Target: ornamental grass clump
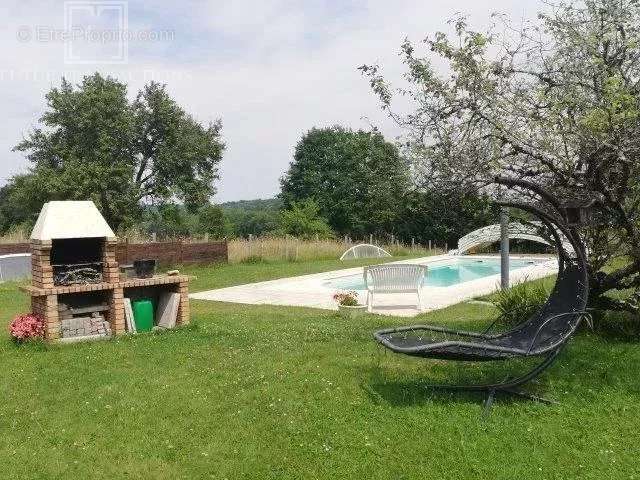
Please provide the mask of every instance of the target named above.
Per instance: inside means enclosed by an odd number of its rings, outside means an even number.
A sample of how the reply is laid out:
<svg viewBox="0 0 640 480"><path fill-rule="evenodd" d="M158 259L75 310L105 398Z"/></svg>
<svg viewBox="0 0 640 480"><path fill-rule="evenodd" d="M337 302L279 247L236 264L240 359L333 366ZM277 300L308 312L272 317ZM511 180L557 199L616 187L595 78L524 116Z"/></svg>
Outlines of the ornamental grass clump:
<svg viewBox="0 0 640 480"><path fill-rule="evenodd" d="M347 292L338 292L333 295L333 299L339 304L337 305L346 306L359 306L357 292L353 291L349 291Z"/></svg>
<svg viewBox="0 0 640 480"><path fill-rule="evenodd" d="M536 313L544 305L550 293L539 283L532 283L524 282L507 289L499 291L493 296L491 301L499 311L498 322L506 326L514 326L526 320Z"/></svg>
<svg viewBox="0 0 640 480"><path fill-rule="evenodd" d="M32 339L37 339L44 338L45 330L44 322L42 318L34 314L27 314L19 315L9 324L9 332L13 340L19 343Z"/></svg>

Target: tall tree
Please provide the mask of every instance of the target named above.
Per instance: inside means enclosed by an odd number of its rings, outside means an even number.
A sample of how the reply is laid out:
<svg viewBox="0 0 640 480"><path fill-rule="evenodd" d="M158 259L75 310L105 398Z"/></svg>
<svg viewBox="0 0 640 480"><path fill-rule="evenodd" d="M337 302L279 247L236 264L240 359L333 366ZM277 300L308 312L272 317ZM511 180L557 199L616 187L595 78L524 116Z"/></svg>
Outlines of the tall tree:
<svg viewBox="0 0 640 480"><path fill-rule="evenodd" d="M211 235L214 238L223 238L230 232L231 227L225 218L224 213L220 207L212 204L206 204L199 209L197 215L195 233Z"/></svg>
<svg viewBox="0 0 640 480"><path fill-rule="evenodd" d="M224 213L225 219L228 223L230 228L230 233L235 236L248 237L249 235L260 236L275 232L279 228L280 220L280 211L283 203L278 199L268 199L266 200L256 200L229 202L220 205Z"/></svg>
<svg viewBox="0 0 640 480"><path fill-rule="evenodd" d="M330 226L338 233L360 236L370 233L393 233L398 215L398 207L409 183L407 164L394 145L387 142L379 132L352 131L338 126L327 128L314 128L305 134L296 146L293 160L288 171L281 181L282 191L281 196L286 207L290 207L292 203L313 198L319 207L321 216L327 219Z"/></svg>
<svg viewBox="0 0 640 480"><path fill-rule="evenodd" d="M224 147L220 137L220 121L206 126L200 125L169 97L164 86L154 83L147 85L138 95L134 102L128 102L126 85L114 79L96 74L87 77L76 87L63 78L60 88L54 88L46 95L47 109L40 120L42 124L14 148L25 153L32 164L30 175L42 190L38 193L46 200L91 199L96 203L112 226L117 228L139 215L141 202L162 202L178 200L193 208L206 204L215 190L213 181L218 178L217 169Z"/></svg>
<svg viewBox="0 0 640 480"><path fill-rule="evenodd" d="M458 239L470 232L481 227L496 223L498 218L499 210L486 195L479 195L472 191L466 191L462 189L440 190L433 188L417 188L405 196L401 209L401 214L397 226L397 233L400 238L408 239L413 238L424 245L430 240L435 240L442 245L445 241L450 248L456 248Z"/></svg>
<svg viewBox="0 0 640 480"><path fill-rule="evenodd" d="M417 169L423 173L423 180L442 188L455 184L483 188L495 181L507 190L504 194L521 199L528 194L532 201L543 201L544 197L554 202L585 197L596 199L595 208L601 222L581 232L590 247L591 300L602 307L638 311L640 307L640 108L640 3L636 0L587 0L547 4L536 23L519 27L502 18L502 28L482 32L472 31L463 17L454 19L454 39L440 32L424 41L427 52L406 40L402 47L403 59L408 68L406 85L400 91L415 104L414 112L406 116L396 114L392 108L394 93L375 65L362 67L386 110L407 130L407 141ZM605 294L611 291L629 289L635 293L622 300ZM434 56L439 65L446 64L447 75L440 74L430 61Z"/></svg>
<svg viewBox="0 0 640 480"><path fill-rule="evenodd" d="M320 216L320 208L314 200L309 199L299 202L293 202L290 208L281 212L279 233L291 235L301 238L309 238L318 237L323 239L332 237L333 233L325 219Z"/></svg>
<svg viewBox="0 0 640 480"><path fill-rule="evenodd" d="M134 122L135 153L137 161L135 165L135 184L139 197L154 200L176 198L183 200L187 207L195 207L207 205L210 197L216 192L212 182L218 178L217 165L222 157L224 146L220 138L221 122L217 121L205 127L198 123L170 98L164 85L153 82L143 88L132 107Z"/></svg>
<svg viewBox="0 0 640 480"><path fill-rule="evenodd" d="M0 189L0 233L5 233L12 229L22 229L25 233L29 232L37 220L37 216L43 204L46 200L39 178L33 175L17 175L8 183Z"/></svg>

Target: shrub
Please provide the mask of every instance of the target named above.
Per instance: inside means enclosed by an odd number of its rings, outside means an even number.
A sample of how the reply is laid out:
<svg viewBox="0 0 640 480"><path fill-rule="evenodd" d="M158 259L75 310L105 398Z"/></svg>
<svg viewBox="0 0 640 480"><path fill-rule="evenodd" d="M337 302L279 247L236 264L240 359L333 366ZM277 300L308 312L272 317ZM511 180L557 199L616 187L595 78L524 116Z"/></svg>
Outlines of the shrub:
<svg viewBox="0 0 640 480"><path fill-rule="evenodd" d="M357 292L353 291L346 292L338 292L333 295L333 299L340 305L345 306L358 306L358 301Z"/></svg>
<svg viewBox="0 0 640 480"><path fill-rule="evenodd" d="M618 311L593 311L594 323L594 327L595 331L604 336L610 337L622 341L631 341L635 342L640 340L640 316L632 314L628 312Z"/></svg>
<svg viewBox="0 0 640 480"><path fill-rule="evenodd" d="M499 311L498 322L506 326L511 326L519 324L537 312L547 300L549 293L540 282L535 283L523 282L505 290L502 290L492 296L491 301Z"/></svg>
<svg viewBox="0 0 640 480"><path fill-rule="evenodd" d="M258 255L252 255L250 256L245 258L240 261L240 263L244 264L248 264L252 265L259 264L267 263L267 262L262 256Z"/></svg>
<svg viewBox="0 0 640 480"><path fill-rule="evenodd" d="M323 239L332 238L334 234L331 228L327 223L326 219L320 216L320 208L314 200L309 199L299 202L293 202L290 209L282 211L280 215L280 233L285 234L292 235L296 237L307 239L314 237L318 237Z"/></svg>
<svg viewBox="0 0 640 480"><path fill-rule="evenodd" d="M14 341L19 342L37 338L43 338L45 331L44 322L42 318L34 314L33 313L16 316L9 326L9 332Z"/></svg>

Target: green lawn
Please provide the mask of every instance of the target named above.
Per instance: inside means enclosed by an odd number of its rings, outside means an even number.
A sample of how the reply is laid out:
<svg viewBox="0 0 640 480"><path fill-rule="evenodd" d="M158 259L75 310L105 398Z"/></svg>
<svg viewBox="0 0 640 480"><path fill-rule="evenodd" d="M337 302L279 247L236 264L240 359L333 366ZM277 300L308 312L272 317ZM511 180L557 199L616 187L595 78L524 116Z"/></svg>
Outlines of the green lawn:
<svg viewBox="0 0 640 480"><path fill-rule="evenodd" d="M585 479L638 478L640 426L640 350L636 344L615 342L582 332L534 389L562 402L553 406L498 398L490 416L482 421L479 395L433 394L420 388L423 381L478 373L479 367L419 361L381 352L371 339L372 331L383 326L403 324L407 319L372 316L349 322L330 312L311 309L193 302L193 325L172 332L121 337L111 341L88 344L15 347L9 340L4 327L0 336L0 454L4 479L126 478L181 479L213 478L280 479L428 479ZM271 265L241 266L189 270L199 276L197 289L211 288L241 281L272 278ZM474 317L471 327L492 318L490 306L464 304L422 316L418 321L448 323ZM27 299L13 284L0 285L0 322L7 323L15 313L27 310ZM287 275L335 267L316 263L290 266Z"/></svg>

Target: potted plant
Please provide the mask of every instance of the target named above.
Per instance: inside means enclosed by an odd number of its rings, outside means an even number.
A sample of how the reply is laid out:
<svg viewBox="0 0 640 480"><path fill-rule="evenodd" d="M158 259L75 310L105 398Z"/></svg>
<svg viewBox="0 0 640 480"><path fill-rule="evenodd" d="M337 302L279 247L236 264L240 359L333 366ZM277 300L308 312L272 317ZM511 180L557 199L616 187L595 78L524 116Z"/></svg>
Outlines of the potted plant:
<svg viewBox="0 0 640 480"><path fill-rule="evenodd" d="M345 318L356 318L366 312L366 305L359 304L357 292L353 291L348 291L346 292L338 292L333 295L333 299L337 302L339 310Z"/></svg>

